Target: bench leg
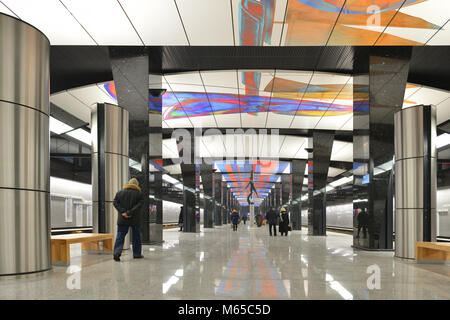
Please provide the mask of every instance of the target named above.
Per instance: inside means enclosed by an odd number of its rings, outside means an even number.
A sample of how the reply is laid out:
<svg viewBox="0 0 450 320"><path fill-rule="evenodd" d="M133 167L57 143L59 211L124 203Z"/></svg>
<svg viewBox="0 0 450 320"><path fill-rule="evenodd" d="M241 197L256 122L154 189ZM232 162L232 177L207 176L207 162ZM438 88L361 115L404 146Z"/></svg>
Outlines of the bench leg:
<svg viewBox="0 0 450 320"><path fill-rule="evenodd" d="M112 252L113 250L113 240L112 238L110 239L103 240L103 249L104 251L108 251Z"/></svg>
<svg viewBox="0 0 450 320"><path fill-rule="evenodd" d="M70 263L70 245L66 244L57 244L53 243L51 247L52 255L51 253L52 259L52 264L59 265L69 265Z"/></svg>

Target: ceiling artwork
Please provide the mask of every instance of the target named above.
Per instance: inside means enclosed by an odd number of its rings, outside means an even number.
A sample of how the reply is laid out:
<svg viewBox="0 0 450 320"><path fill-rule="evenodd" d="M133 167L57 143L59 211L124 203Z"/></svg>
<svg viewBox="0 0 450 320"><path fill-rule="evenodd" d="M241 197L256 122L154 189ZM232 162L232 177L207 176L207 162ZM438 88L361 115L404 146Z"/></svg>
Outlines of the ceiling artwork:
<svg viewBox="0 0 450 320"><path fill-rule="evenodd" d="M275 182L280 182L280 174L287 173L291 173L291 167L290 162L282 161L275 161L269 160L263 161L259 160L251 161L226 160L224 161L216 161L213 163L213 167L222 173L222 180L226 182L241 206L248 205L247 198L251 193L250 181L252 181L257 192L257 194L253 194L255 206L259 206L260 201L268 195L274 186Z"/></svg>
<svg viewBox="0 0 450 320"><path fill-rule="evenodd" d="M134 0L76 0L0 0L0 11L25 21L36 27L46 34L52 45L108 45L185 46L329 46L346 45L350 46L373 45L448 45L450 41L449 21L450 15L450 2L446 0L217 0L213 1L197 0L154 0L150 1Z"/></svg>

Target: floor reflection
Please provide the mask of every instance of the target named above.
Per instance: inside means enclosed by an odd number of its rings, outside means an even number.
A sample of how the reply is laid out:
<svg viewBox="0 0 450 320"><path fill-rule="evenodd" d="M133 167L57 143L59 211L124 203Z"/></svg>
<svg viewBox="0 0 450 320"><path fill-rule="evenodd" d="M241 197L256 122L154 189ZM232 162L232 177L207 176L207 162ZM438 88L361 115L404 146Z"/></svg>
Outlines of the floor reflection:
<svg viewBox="0 0 450 320"><path fill-rule="evenodd" d="M164 231L165 243L158 245L144 247L144 259L133 259L130 250L125 250L120 262L113 262L111 255L86 253L73 247L70 267L55 267L50 272L27 277L0 277L0 299L347 299L450 299L450 277L448 265L425 265L393 258L393 252L372 252L352 249L352 236L329 232L326 237L307 236L306 231L291 232L288 237L269 237L267 228L251 228L242 226L234 233L228 225L211 229L202 229L202 234L179 233L177 229Z"/></svg>

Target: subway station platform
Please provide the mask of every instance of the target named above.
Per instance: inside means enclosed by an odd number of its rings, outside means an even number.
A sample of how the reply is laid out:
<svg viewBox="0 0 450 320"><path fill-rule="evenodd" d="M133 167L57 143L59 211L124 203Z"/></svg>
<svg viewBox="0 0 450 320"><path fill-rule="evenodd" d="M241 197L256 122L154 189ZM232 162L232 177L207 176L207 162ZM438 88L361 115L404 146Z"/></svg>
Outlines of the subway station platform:
<svg viewBox="0 0 450 320"><path fill-rule="evenodd" d="M450 299L450 271L448 265L418 264L414 261L396 259L393 252L375 252L356 250L351 247L352 236L328 231L327 236L307 236L307 229L288 233L289 237L269 237L267 226L250 228L241 223L237 232L233 232L229 225L207 229L202 228L200 233L182 233L175 229L164 230L164 245L144 246L144 259L133 259L130 250L125 250L120 262L115 262L109 254L82 254L79 247L72 247L71 265L67 267L55 267L50 271L26 276L0 277L0 299L118 299L122 300L135 299L323 299L349 300Z"/></svg>

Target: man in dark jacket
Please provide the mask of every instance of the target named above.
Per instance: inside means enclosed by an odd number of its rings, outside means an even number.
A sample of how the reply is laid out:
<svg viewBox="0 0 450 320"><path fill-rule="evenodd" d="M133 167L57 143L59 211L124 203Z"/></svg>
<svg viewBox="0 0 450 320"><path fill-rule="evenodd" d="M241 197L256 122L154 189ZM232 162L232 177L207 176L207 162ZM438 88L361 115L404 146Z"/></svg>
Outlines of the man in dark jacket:
<svg viewBox="0 0 450 320"><path fill-rule="evenodd" d="M119 262L123 247L125 238L130 226L132 230L132 236L133 258L143 258L141 251L142 246L141 237L141 230L140 225L142 204L143 202L143 195L139 186L138 180L136 178L132 178L127 184L123 186L123 190L119 191L116 195L113 203L118 212L118 229L114 249L114 260Z"/></svg>
<svg viewBox="0 0 450 320"><path fill-rule="evenodd" d="M237 229L239 222L239 214L236 209L233 209L231 216L232 225L233 227L233 231L237 231Z"/></svg>
<svg viewBox="0 0 450 320"><path fill-rule="evenodd" d="M183 231L183 210L184 206L181 206L179 215L179 219L178 224L179 222L179 229L180 227L179 231Z"/></svg>
<svg viewBox="0 0 450 320"><path fill-rule="evenodd" d="M270 208L270 209L266 215L266 218L269 225L269 233L271 237L272 235L272 229L273 227L274 235L275 237L276 235L276 227L278 223L278 215L274 209L272 208Z"/></svg>
<svg viewBox="0 0 450 320"><path fill-rule="evenodd" d="M369 217L365 209L363 208L361 212L359 213L357 217L358 223L358 230L356 238L359 238L361 227L363 230L363 238L366 238L367 232L368 221L368 217Z"/></svg>

